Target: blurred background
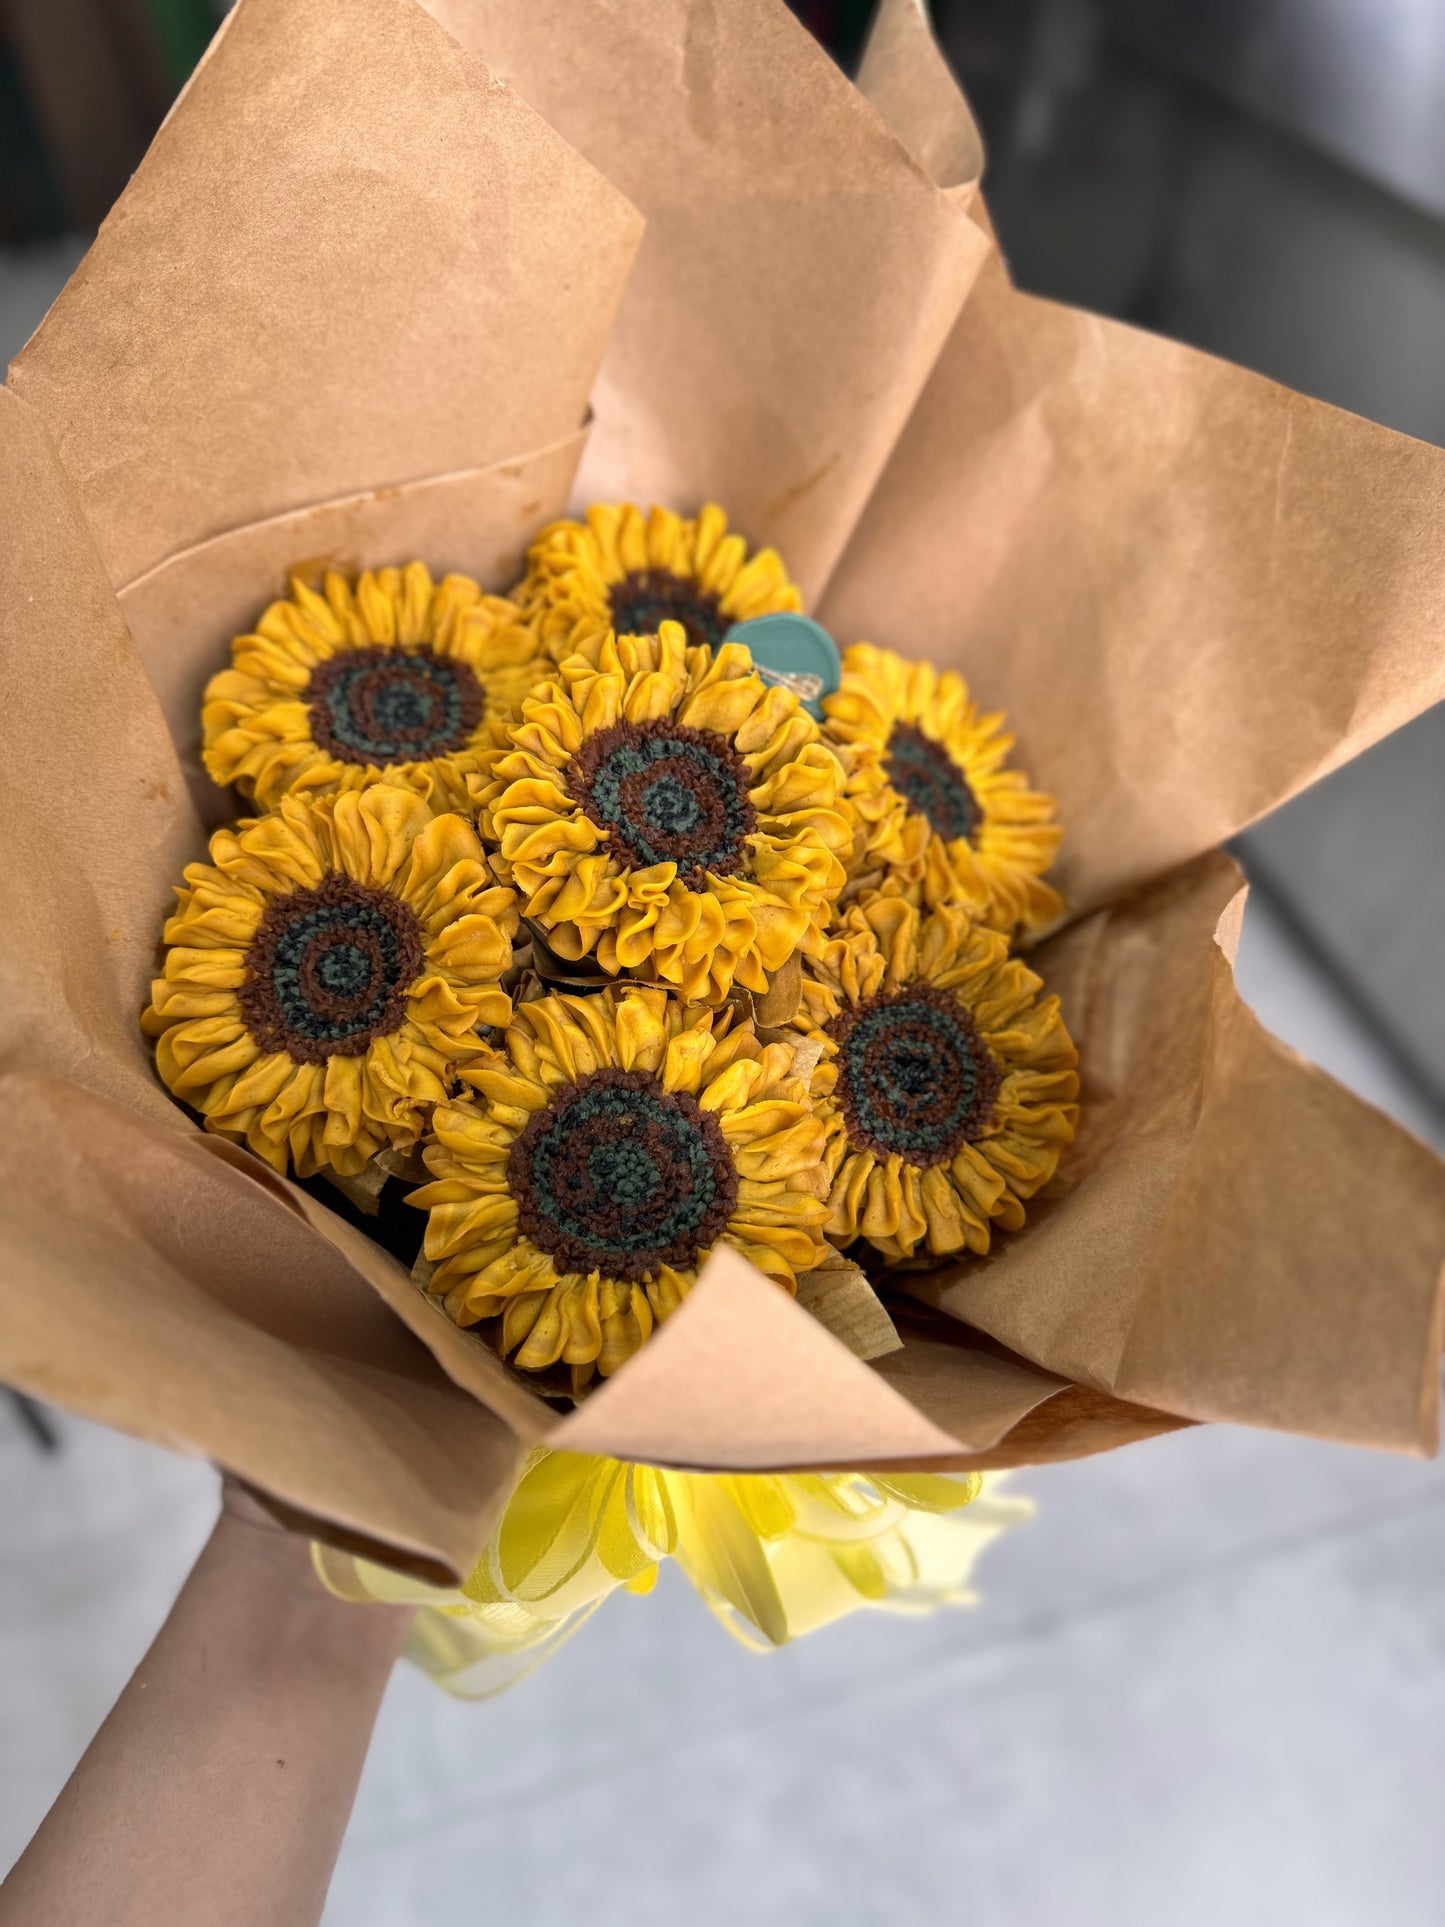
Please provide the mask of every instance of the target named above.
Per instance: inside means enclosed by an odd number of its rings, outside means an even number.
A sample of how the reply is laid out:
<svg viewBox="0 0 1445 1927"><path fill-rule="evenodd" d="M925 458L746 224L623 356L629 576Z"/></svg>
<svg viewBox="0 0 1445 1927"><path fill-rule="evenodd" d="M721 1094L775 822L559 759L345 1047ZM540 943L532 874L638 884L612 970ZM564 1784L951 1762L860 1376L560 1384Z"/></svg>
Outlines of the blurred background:
<svg viewBox="0 0 1445 1927"><path fill-rule="evenodd" d="M1430 1466L1213 1427L1013 1480L1040 1512L985 1559L977 1609L927 1622L859 1620L765 1662L735 1650L679 1582L645 1602L620 1597L540 1676L493 1706L458 1706L406 1671L393 1682L326 1918L334 1922L507 1921L839 1923L957 1920L990 1927L1054 1918L1069 1927L1199 1927L1222 1920L1289 1927L1437 1927L1445 1910L1445 1474ZM1430 442L1445 438L1445 7L1434 0L934 0L935 24L985 130L990 207L1016 278L1024 287L1162 331ZM1268 1026L1418 1134L1445 1148L1445 713L1437 710L1248 832L1236 850L1254 885L1240 958L1240 986ZM18 1853L148 1641L211 1523L215 1479L208 1469L0 1398L0 1870ZM0 361L17 351L75 264L224 10L217 0L0 0ZM848 67L862 48L870 0L797 0L797 12Z"/></svg>

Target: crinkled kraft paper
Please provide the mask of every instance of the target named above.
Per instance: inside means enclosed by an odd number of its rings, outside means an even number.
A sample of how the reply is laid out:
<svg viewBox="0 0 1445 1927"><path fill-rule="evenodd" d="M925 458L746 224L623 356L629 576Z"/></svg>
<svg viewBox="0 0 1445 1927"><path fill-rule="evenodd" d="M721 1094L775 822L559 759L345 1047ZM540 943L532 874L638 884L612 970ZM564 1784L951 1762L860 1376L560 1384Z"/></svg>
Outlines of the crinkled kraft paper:
<svg viewBox="0 0 1445 1927"><path fill-rule="evenodd" d="M979 141L915 0L886 0L856 88L775 0L433 0L433 18L409 0L241 0L82 264L0 392L5 917L0 925L0 1375L39 1396L225 1464L334 1539L440 1578L468 1569L531 1443L696 1468L1007 1465L1080 1455L1203 1419L1228 1419L1416 1452L1436 1446L1445 1180L1434 1156L1263 1033L1233 988L1240 879L1213 845L1445 694L1445 455L1171 343L1018 293L1008 281L978 195ZM776 542L830 630L956 667L1017 725L1021 763L1061 800L1071 920L1035 953L1081 1047L1085 1113L1076 1147L1023 1233L890 1299L904 1345L864 1364L803 1309L727 1252L629 1367L564 1417L418 1292L398 1263L310 1196L195 1127L159 1087L137 1023L171 886L231 805L197 764L197 696L233 633L284 587L285 573L423 558L505 590L535 529L572 501L629 497L688 509L717 498L753 542Z"/></svg>

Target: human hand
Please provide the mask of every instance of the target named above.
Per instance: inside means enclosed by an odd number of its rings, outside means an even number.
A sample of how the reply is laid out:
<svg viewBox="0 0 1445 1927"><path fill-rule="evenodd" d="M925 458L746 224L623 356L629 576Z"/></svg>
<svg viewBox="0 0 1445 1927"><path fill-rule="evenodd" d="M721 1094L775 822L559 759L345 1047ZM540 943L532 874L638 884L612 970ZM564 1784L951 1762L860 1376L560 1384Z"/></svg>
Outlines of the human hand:
<svg viewBox="0 0 1445 1927"><path fill-rule="evenodd" d="M328 1616L343 1608L353 1608L355 1602L339 1600L323 1583L316 1569L311 1540L319 1523L258 1491L230 1472L221 1473L221 1507L211 1541L211 1551L233 1569L240 1567L240 1583L250 1590L257 1588L326 1607ZM377 1605L364 1607L365 1631L369 1641L385 1640L387 1627L399 1649L416 1611L410 1606ZM333 1636L360 1635L364 1627L349 1611Z"/></svg>
<svg viewBox="0 0 1445 1927"><path fill-rule="evenodd" d="M412 1608L348 1604L326 1591L313 1566L308 1526L227 1474L216 1526L160 1633L0 1894L3 1927L147 1927L159 1920L171 1927L297 1927L319 1919L382 1690L412 1622Z"/></svg>

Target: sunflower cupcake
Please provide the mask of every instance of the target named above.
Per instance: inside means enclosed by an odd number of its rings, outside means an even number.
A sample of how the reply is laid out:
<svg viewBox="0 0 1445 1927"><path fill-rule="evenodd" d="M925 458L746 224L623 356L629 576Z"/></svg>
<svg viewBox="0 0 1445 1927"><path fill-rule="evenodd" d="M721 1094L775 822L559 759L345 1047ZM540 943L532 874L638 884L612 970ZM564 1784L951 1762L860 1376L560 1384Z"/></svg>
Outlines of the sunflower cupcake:
<svg viewBox="0 0 1445 1927"><path fill-rule="evenodd" d="M631 503L590 507L584 522L566 519L547 526L529 551L527 576L513 593L546 656L555 663L608 632L638 636L655 635L663 621L680 622L690 646L719 647L735 624L757 616L802 608L800 595L775 551L766 548L749 556L743 537L728 531L724 511L710 503L691 521L656 506L646 515Z"/></svg>
<svg viewBox="0 0 1445 1927"><path fill-rule="evenodd" d="M355 582L328 571L320 594L293 576L290 597L268 606L255 631L232 641L232 666L211 678L202 703L203 761L217 784L235 784L264 810L289 792L315 794L356 789L381 779L413 788L440 810L470 808L465 778L478 769L478 752L492 743L491 722L513 717L517 704L539 677L536 644L511 602L483 594L474 581L453 573L436 586L423 563L363 573Z"/></svg>
<svg viewBox="0 0 1445 1927"><path fill-rule="evenodd" d="M517 915L513 893L493 881L470 821L454 814L436 815L414 790L380 784L328 798L287 797L275 812L213 835L209 862L187 865L177 911L164 926L164 974L156 980L141 1025L155 1040L158 1072L174 1095L202 1114L207 1130L244 1144L279 1172L357 1174L381 1147L415 1143L433 1106L446 1100L459 1070L483 1048L476 1025L506 1025L512 1005L498 982L510 965Z"/></svg>
<svg viewBox="0 0 1445 1927"><path fill-rule="evenodd" d="M970 923L956 906L924 915L896 896L852 906L819 957L805 961L796 1028L825 1039L825 1056L814 1079L815 1109L825 1125L829 1239L843 1247L861 1236L888 1260L988 1251L994 1224L1014 1232L1024 1224L1026 1202L1051 1178L1077 1124L1077 1056L1053 996L1040 998L1041 980L1009 952L1005 935Z"/></svg>
<svg viewBox="0 0 1445 1927"><path fill-rule="evenodd" d="M796 950L813 948L845 875L841 859L853 845L852 819L838 800L841 767L792 693L762 684L742 646L688 647L682 626L667 620L656 637L594 636L522 704L522 719L476 789L484 835L497 847L496 868L518 889L522 911L564 960L594 959L605 972L663 982L690 998L719 1002L736 983L757 992Z"/></svg>
<svg viewBox="0 0 1445 1927"><path fill-rule="evenodd" d="M595 1372L611 1375L683 1300L714 1245L728 1242L786 1291L823 1256L822 1131L790 1043L761 1044L749 1022L732 1022L732 1012L685 1005L658 988L626 988L587 997L551 996L518 1007L501 1049L462 1071L476 1095L437 1109L423 1156L433 1179L409 1200L429 1212L424 1255L435 1264L427 1286L459 1325L496 1320L499 1350L526 1371L567 1365L579 1391Z"/></svg>
<svg viewBox="0 0 1445 1927"><path fill-rule="evenodd" d="M974 918L1005 930L1035 931L1056 919L1064 907L1056 891L1042 879L1062 838L1050 796L1029 789L1026 777L1005 763L1013 743L999 715L980 715L961 676L909 661L868 643L858 643L844 653L840 688L823 700L827 738L840 746L848 772L846 792L860 830L850 861L849 896L862 899L877 891L903 897L919 908L959 901Z"/></svg>

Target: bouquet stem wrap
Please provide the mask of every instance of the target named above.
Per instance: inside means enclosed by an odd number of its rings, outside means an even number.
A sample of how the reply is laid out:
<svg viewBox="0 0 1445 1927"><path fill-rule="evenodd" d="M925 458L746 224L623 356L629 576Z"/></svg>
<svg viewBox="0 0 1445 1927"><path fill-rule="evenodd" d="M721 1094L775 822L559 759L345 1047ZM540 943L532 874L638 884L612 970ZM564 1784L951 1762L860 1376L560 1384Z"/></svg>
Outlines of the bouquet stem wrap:
<svg viewBox="0 0 1445 1927"><path fill-rule="evenodd" d="M662 1560L673 1558L726 1629L752 1650L772 1649L864 1608L915 1614L970 1601L969 1579L975 1560L993 1538L1031 1513L1027 1501L1000 1497L996 1479L983 1475L849 1473L697 1474L542 1448L535 1450L475 1570L458 1589L440 1589L324 1544L313 1547L317 1571L334 1594L359 1602L415 1603L422 1607L408 1651L413 1662L459 1697L488 1698L537 1668L615 1591L651 1592Z"/></svg>

